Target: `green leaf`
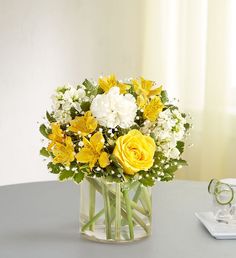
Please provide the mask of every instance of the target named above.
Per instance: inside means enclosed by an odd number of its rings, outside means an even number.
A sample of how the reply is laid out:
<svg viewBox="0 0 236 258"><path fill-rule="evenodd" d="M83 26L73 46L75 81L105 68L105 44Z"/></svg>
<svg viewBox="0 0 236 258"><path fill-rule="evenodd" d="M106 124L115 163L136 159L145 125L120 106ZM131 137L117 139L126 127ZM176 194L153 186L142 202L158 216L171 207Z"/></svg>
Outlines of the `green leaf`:
<svg viewBox="0 0 236 258"><path fill-rule="evenodd" d="M70 112L72 119L76 118L75 117L79 115L79 112L73 107L71 107Z"/></svg>
<svg viewBox="0 0 236 258"><path fill-rule="evenodd" d="M120 172L123 174L123 169L117 160L116 157L112 154L110 157L110 158L115 166L118 170Z"/></svg>
<svg viewBox="0 0 236 258"><path fill-rule="evenodd" d="M48 138L49 133L47 127L43 124L41 124L39 128L40 133L45 137Z"/></svg>
<svg viewBox="0 0 236 258"><path fill-rule="evenodd" d="M54 174L59 174L61 170L60 169L60 165L58 164L53 164L51 161L50 164L49 162L47 166L49 170L49 171Z"/></svg>
<svg viewBox="0 0 236 258"><path fill-rule="evenodd" d="M162 91L161 92L161 100L163 104L164 102L164 104L169 101L167 94L168 93L164 90Z"/></svg>
<svg viewBox="0 0 236 258"><path fill-rule="evenodd" d="M180 159L175 162L179 163L177 164L183 166L187 166L188 165L187 161L183 160L184 159Z"/></svg>
<svg viewBox="0 0 236 258"><path fill-rule="evenodd" d="M189 130L191 126L189 125L191 124L188 123L184 124L185 129L188 130Z"/></svg>
<svg viewBox="0 0 236 258"><path fill-rule="evenodd" d="M50 154L46 148L44 146L40 151L40 155L44 156L45 157L49 157L50 155Z"/></svg>
<svg viewBox="0 0 236 258"><path fill-rule="evenodd" d="M155 179L152 179L152 177L144 177L140 179L139 182L143 184L145 186L150 186L150 187L154 185L155 183Z"/></svg>
<svg viewBox="0 0 236 258"><path fill-rule="evenodd" d="M56 120L47 110L46 112L46 116L49 122L51 123L56 122Z"/></svg>
<svg viewBox="0 0 236 258"><path fill-rule="evenodd" d="M90 108L91 103L89 102L82 102L80 106L81 106L81 109L85 112L89 110Z"/></svg>
<svg viewBox="0 0 236 258"><path fill-rule="evenodd" d="M59 179L61 181L68 179L72 177L73 177L74 173L72 170L64 170L60 172Z"/></svg>
<svg viewBox="0 0 236 258"><path fill-rule="evenodd" d="M93 90L95 86L87 79L85 79L85 80L82 84L85 86L87 91L92 91Z"/></svg>
<svg viewBox="0 0 236 258"><path fill-rule="evenodd" d="M82 181L84 177L84 173L80 171L78 173L74 174L73 178L76 183L78 184Z"/></svg>
<svg viewBox="0 0 236 258"><path fill-rule="evenodd" d="M179 151L181 155L183 153L184 149L184 144L185 146L184 142L180 141L178 141L176 147Z"/></svg>

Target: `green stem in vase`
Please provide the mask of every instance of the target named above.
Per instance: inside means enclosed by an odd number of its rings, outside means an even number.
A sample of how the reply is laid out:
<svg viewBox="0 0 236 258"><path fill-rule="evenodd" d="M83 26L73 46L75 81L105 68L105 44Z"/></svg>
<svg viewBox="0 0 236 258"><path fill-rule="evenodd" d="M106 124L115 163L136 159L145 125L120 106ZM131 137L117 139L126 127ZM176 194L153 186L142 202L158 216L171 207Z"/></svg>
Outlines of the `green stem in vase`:
<svg viewBox="0 0 236 258"><path fill-rule="evenodd" d="M140 185L138 186L133 198L133 202L137 203L139 199L141 192L141 186Z"/></svg>
<svg viewBox="0 0 236 258"><path fill-rule="evenodd" d="M151 203L150 194L147 188L148 187L142 187L142 191L144 199L145 204L146 203L148 211L151 213Z"/></svg>
<svg viewBox="0 0 236 258"><path fill-rule="evenodd" d="M104 209L101 209L97 214L84 225L81 230L83 232L86 230L93 224L103 215L104 211Z"/></svg>
<svg viewBox="0 0 236 258"><path fill-rule="evenodd" d="M106 233L106 237L107 239L111 239L112 238L111 235L111 220L110 205L110 201L107 187L106 182L103 182L102 185L102 191L104 202L105 217Z"/></svg>
<svg viewBox="0 0 236 258"><path fill-rule="evenodd" d="M150 232L150 230L148 226L146 224L142 219L143 218L141 218L133 211L132 210L132 215L134 220L148 233Z"/></svg>
<svg viewBox="0 0 236 258"><path fill-rule="evenodd" d="M130 239L134 239L134 230L133 226L132 213L131 205L130 204L129 193L128 189L124 189L123 192L124 197L126 206L126 209L127 219L129 227Z"/></svg>
<svg viewBox="0 0 236 258"><path fill-rule="evenodd" d="M121 219L121 190L120 183L117 183L116 186L116 203L115 220L115 237L118 241L120 239L120 235Z"/></svg>
<svg viewBox="0 0 236 258"><path fill-rule="evenodd" d="M123 220L128 222L129 225L128 218L127 210L126 206L126 202L123 197L122 195L121 198L121 214L123 218ZM143 220L137 214L133 212L133 217L134 221L140 225L146 232L149 232L149 229ZM91 178L87 179L92 183L97 191L102 195L103 195L103 191L102 190L103 186L95 179ZM110 199L114 201L115 203L115 194L111 189L107 189L108 194ZM140 185L140 192L142 188ZM133 207L130 204L131 208ZM131 213L131 217L132 219L132 215ZM134 203L134 201L131 202ZM112 219L110 222L111 223ZM107 187L106 185L105 187ZM129 201L130 203L130 200ZM133 226L133 223L132 224Z"/></svg>
<svg viewBox="0 0 236 258"><path fill-rule="evenodd" d="M91 221L94 216L95 212L95 207L96 195L96 191L94 186L90 182L89 187L89 205L90 203L89 208L89 220ZM94 229L94 223L93 223L91 224L90 224L89 228L92 232Z"/></svg>

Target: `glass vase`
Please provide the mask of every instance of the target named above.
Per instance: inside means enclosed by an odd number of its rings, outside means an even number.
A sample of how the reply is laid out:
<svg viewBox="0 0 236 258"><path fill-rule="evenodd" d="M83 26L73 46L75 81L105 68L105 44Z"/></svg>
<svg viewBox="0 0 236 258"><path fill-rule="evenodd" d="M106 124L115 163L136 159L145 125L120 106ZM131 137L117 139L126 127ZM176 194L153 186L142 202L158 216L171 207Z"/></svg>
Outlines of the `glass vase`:
<svg viewBox="0 0 236 258"><path fill-rule="evenodd" d="M143 239L151 234L152 203L151 196L151 189L142 185L138 180L131 183L122 183L110 182L103 178L98 178L86 177L81 184L80 215L80 232L82 236L90 240L102 242L110 242L114 243L131 242L137 240Z"/></svg>

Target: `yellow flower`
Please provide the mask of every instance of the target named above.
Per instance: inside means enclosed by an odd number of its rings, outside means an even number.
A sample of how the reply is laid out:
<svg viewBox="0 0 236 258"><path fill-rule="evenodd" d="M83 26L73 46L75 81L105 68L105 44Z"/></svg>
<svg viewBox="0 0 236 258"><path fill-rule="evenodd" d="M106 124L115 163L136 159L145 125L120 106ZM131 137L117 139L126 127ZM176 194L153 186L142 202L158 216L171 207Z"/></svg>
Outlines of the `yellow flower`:
<svg viewBox="0 0 236 258"><path fill-rule="evenodd" d="M159 96L154 96L149 103L145 106L144 111L144 117L148 119L149 121L154 122L157 118L159 114L163 109L164 106Z"/></svg>
<svg viewBox="0 0 236 258"><path fill-rule="evenodd" d="M137 96L137 104L139 108L143 109L146 105L148 101L148 98L143 96L144 95L141 95Z"/></svg>
<svg viewBox="0 0 236 258"><path fill-rule="evenodd" d="M100 77L98 81L99 86L102 88L105 93L107 93L110 89L112 87L116 85L117 85L117 83L116 76L113 74L107 77Z"/></svg>
<svg viewBox="0 0 236 258"><path fill-rule="evenodd" d="M78 117L77 117L73 120L70 121L71 126L68 129L73 132L78 133L84 136L85 136L95 131L97 127L97 122L95 118L92 115L90 111L87 111L84 116Z"/></svg>
<svg viewBox="0 0 236 258"><path fill-rule="evenodd" d="M103 77L99 78L98 83L100 87L100 89L101 87L106 94L111 88L115 86L119 87L120 91L120 94L125 94L130 87L130 85L117 81L116 76L113 74L107 77Z"/></svg>
<svg viewBox="0 0 236 258"><path fill-rule="evenodd" d="M113 154L117 159L122 167L124 171L124 173L132 175L141 170L148 170L153 164L153 158L156 148L154 140L149 136L145 136L139 130L134 129L134 130L129 131L129 133L123 136L121 136L117 139L115 148Z"/></svg>
<svg viewBox="0 0 236 258"><path fill-rule="evenodd" d="M130 89L130 85L124 83L118 82L117 86L118 86L120 90L120 94L125 94L128 92L126 91Z"/></svg>
<svg viewBox="0 0 236 258"><path fill-rule="evenodd" d="M77 161L83 163L89 163L90 170L91 169L92 169L97 161L99 161L99 165L103 168L104 168L110 164L108 152L107 154L105 151L102 151L104 146L104 140L103 136L101 132L97 132L91 137L89 142L84 136L83 140L84 146L76 156Z"/></svg>
<svg viewBox="0 0 236 258"><path fill-rule="evenodd" d="M67 166L69 166L71 162L75 159L74 154L74 148L73 143L71 137L67 136L64 144L62 143L55 143L54 147L52 151L55 157L54 156L53 162L54 164L59 163L63 164Z"/></svg>
<svg viewBox="0 0 236 258"><path fill-rule="evenodd" d="M142 76L141 79L141 83L137 80L132 80L133 86L134 84L134 89L138 96L139 95L143 95L144 97L148 97L158 95L160 94L162 90L162 86L153 89L154 83L153 81L147 80L145 80Z"/></svg>
<svg viewBox="0 0 236 258"><path fill-rule="evenodd" d="M65 138L64 137L63 131L61 130L60 125L56 123L52 123L51 125L52 131L52 133L48 135L48 138L52 141L49 145L48 148L49 152L55 144L58 143L63 143Z"/></svg>

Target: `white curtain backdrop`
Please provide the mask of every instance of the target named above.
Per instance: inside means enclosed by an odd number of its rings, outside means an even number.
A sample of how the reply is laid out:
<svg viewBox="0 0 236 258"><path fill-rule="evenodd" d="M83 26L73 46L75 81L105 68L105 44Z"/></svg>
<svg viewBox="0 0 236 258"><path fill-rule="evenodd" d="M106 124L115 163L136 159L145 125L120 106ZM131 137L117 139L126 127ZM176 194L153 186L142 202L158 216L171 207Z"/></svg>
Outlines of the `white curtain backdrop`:
<svg viewBox="0 0 236 258"><path fill-rule="evenodd" d="M171 97L177 96L183 109L191 114L194 126L188 143L194 146L187 149L186 156L190 166L178 172L177 178L205 180L212 178L236 177L236 59L236 0L147 0L145 8L145 18L143 64L143 76L157 80L163 84L170 93Z"/></svg>

